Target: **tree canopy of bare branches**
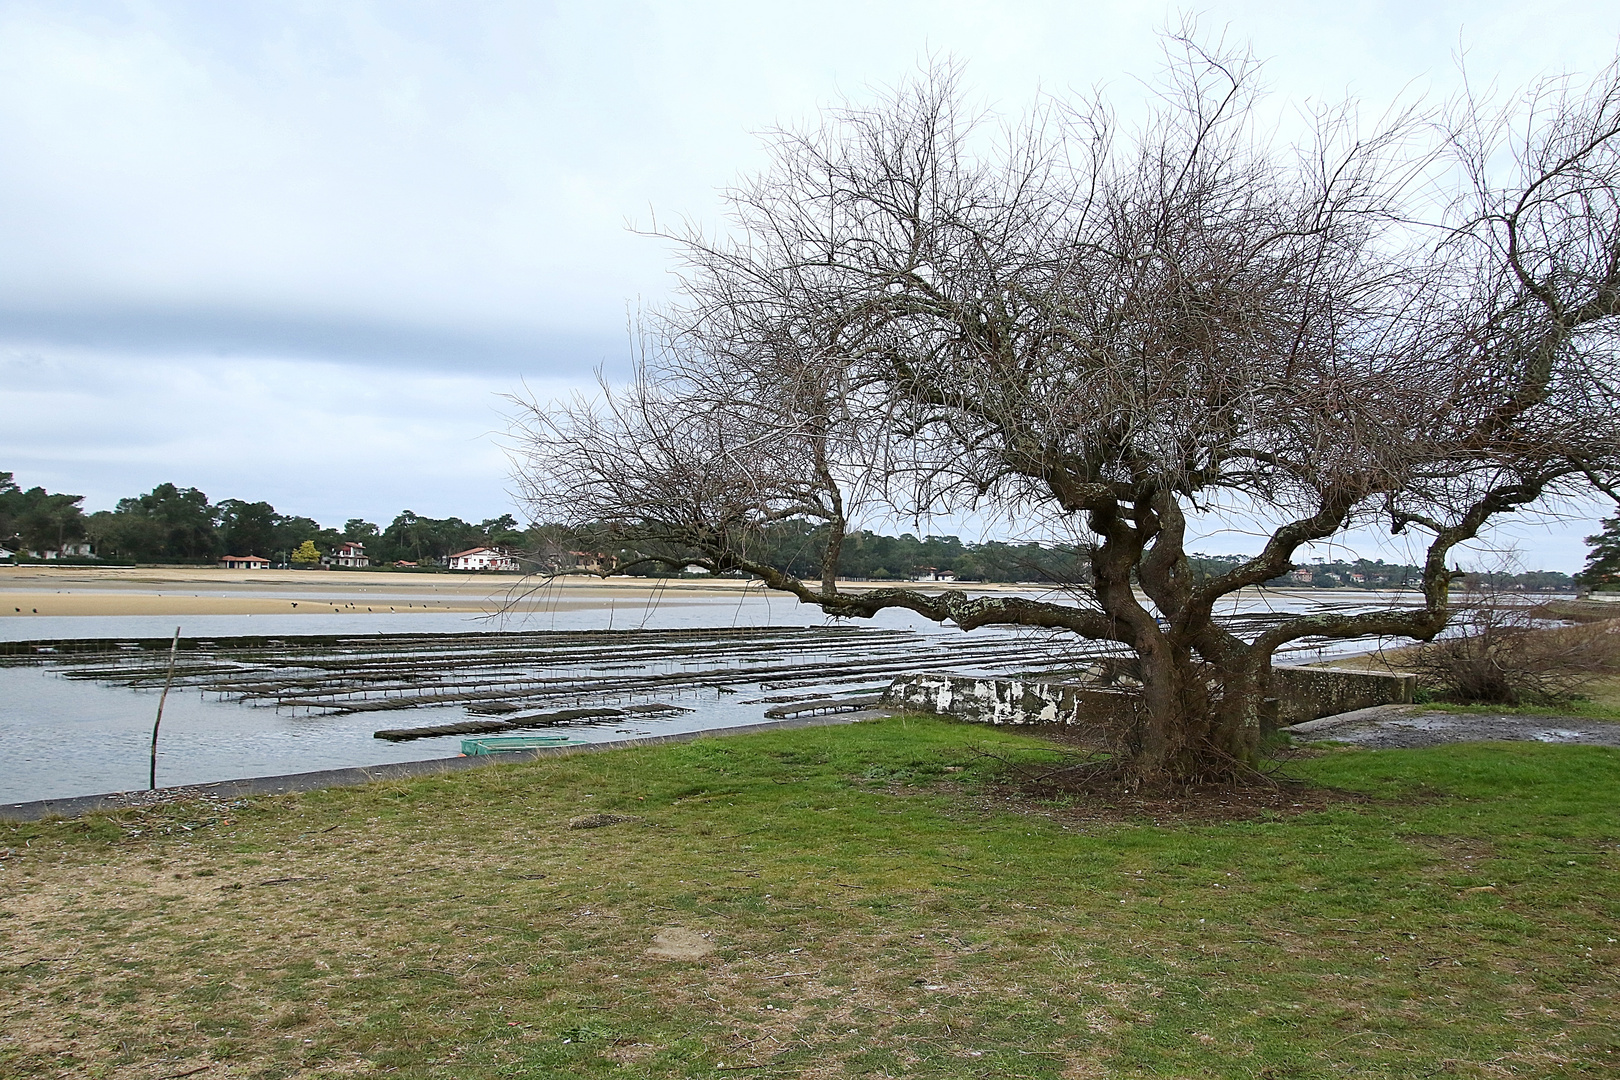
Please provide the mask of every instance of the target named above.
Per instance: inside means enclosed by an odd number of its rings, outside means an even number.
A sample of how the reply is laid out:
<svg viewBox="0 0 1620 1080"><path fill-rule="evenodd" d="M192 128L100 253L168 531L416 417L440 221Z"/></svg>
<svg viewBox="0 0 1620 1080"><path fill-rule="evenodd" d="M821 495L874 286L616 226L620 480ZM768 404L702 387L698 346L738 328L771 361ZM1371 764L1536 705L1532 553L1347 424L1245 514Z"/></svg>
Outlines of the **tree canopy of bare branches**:
<svg viewBox="0 0 1620 1080"><path fill-rule="evenodd" d="M1254 760L1274 651L1294 639L1384 634L1431 640L1447 623L1452 552L1508 513L1595 489L1613 496L1620 463L1616 333L1620 328L1620 72L1613 66L1588 84L1553 79L1501 108L1467 95L1440 109L1396 113L1364 132L1352 106L1309 114L1310 137L1284 147L1256 132L1256 65L1176 38L1150 119L1123 132L1103 102L1047 98L1015 125L969 111L955 68L939 66L872 106L829 110L817 128L775 134L768 169L725 194L729 229L674 233L682 287L676 303L651 317L633 384L569 403L531 403L520 421L519 476L535 519L609 527L620 543L651 561L746 572L835 616L866 617L895 606L968 630L993 623L1056 628L1135 649L1145 685L1123 764L1136 778L1182 780L1239 773ZM907 517L990 511L1087 539L1091 555L1087 597L1067 603L919 588L841 589L836 576L844 530L866 513ZM1219 600L1287 572L1300 547L1376 522L1427 544L1421 608L1299 616L1246 641L1211 617ZM1234 509L1268 523L1263 551L1217 577L1195 577L1185 551L1189 516ZM761 535L783 520L813 523L823 544L821 581L798 580L762 556Z"/></svg>

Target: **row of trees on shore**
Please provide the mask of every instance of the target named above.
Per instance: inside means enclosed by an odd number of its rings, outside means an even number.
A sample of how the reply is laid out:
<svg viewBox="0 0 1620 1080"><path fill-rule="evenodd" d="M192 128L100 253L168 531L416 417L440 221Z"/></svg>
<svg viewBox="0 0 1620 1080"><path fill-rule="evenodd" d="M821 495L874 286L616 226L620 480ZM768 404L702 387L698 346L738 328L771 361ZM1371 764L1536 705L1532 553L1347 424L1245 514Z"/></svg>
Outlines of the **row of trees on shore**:
<svg viewBox="0 0 1620 1080"><path fill-rule="evenodd" d="M538 571L616 570L633 575L668 575L666 566L636 562L636 553L621 547L611 533L532 524L524 528L509 514L472 523L455 517L433 519L405 509L385 527L355 517L339 528L324 527L312 518L278 512L269 502L225 499L213 504L201 490L164 483L143 494L119 500L114 510L84 514L82 496L19 488L10 472L0 472L0 545L22 550L64 550L73 543L89 542L101 559L137 562L214 563L225 555L255 555L286 564L305 543L324 555L346 542L361 543L374 563L440 564L451 553L479 546L501 547L529 556ZM1086 580L1088 554L1079 546L1000 541L966 542L954 535L889 535L858 529L844 540L840 571L847 578L873 581L950 580L1063 585ZM1323 588L1399 588L1421 580L1418 566L1359 559L1315 563L1275 579L1271 584ZM823 542L815 530L798 523L785 523L762 538L771 560L804 580L820 577ZM1605 522L1606 533L1589 538L1594 552L1587 571L1592 585L1620 575L1620 519ZM1577 579L1551 570L1486 575L1496 587L1532 591L1572 589ZM1192 555L1189 562L1195 575L1218 576L1243 559L1235 555Z"/></svg>
<svg viewBox="0 0 1620 1080"><path fill-rule="evenodd" d="M871 581L950 580L1063 585L1086 583L1090 556L1081 545L999 541L965 542L955 535L884 535L868 530L853 530L842 541L838 572L845 579ZM1422 580L1421 566L1366 559L1317 560L1268 581L1271 586L1379 589L1414 587ZM825 545L821 529L790 520L762 530L755 540L758 555L802 580L814 580L822 576ZM1518 591L1568 591L1580 584L1574 576L1555 571L1536 570L1519 572L1497 571L1469 576L1497 588ZM643 552L622 545L608 531L593 539L588 531L572 534L572 543L607 552L629 574L656 575L671 572L654 561L641 561ZM1189 570L1199 579L1218 577L1244 561L1246 556L1189 554ZM561 531L551 527L530 549L545 558L548 540L555 547Z"/></svg>
<svg viewBox="0 0 1620 1080"><path fill-rule="evenodd" d="M214 503L199 489L164 482L146 493L118 500L113 510L84 514L82 496L47 492L42 488L20 489L10 472L0 472L0 544L11 538L18 550L61 551L76 543L90 542L99 558L116 561L187 563L212 563L227 555L255 555L283 564L307 541L326 554L345 541L363 543L372 561L434 563L454 552L477 546L525 547L530 535L508 514L475 523L455 518L433 519L405 509L385 527L359 518L348 519L341 528L324 527L312 518L279 512L271 503L230 498Z"/></svg>

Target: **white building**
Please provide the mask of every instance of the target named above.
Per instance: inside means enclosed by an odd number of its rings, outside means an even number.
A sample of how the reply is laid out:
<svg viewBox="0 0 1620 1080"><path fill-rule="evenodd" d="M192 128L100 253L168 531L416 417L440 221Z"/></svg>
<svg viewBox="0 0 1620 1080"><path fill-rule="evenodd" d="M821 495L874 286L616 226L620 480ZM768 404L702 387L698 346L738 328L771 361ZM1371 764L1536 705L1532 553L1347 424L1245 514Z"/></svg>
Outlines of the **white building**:
<svg viewBox="0 0 1620 1080"><path fill-rule="evenodd" d="M220 566L227 569L242 569L246 570L265 569L270 566L270 560L257 556L239 556L227 555L221 558Z"/></svg>
<svg viewBox="0 0 1620 1080"><path fill-rule="evenodd" d="M355 542L343 542L331 554L322 559L329 566L357 568L364 568L370 566L370 559L365 555L363 543Z"/></svg>
<svg viewBox="0 0 1620 1080"><path fill-rule="evenodd" d="M53 548L40 551L36 550L28 552L29 556L36 559L51 560L68 557L91 557L93 553L91 544L86 542L64 544L60 549Z"/></svg>
<svg viewBox="0 0 1620 1080"><path fill-rule="evenodd" d="M453 554L447 558L447 567L452 570L494 570L515 571L520 569L518 560L502 549L485 547L480 547Z"/></svg>

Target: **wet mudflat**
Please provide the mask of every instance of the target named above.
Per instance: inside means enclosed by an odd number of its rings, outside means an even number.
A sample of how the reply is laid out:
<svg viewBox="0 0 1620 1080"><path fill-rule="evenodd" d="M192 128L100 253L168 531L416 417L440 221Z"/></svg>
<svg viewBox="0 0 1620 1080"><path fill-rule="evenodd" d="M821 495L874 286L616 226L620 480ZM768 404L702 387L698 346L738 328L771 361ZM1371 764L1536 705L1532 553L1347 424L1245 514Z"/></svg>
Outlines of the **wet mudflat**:
<svg viewBox="0 0 1620 1080"><path fill-rule="evenodd" d="M168 636L183 622L182 644L159 745L158 784L189 784L455 756L461 735L557 726L583 741L600 742L743 725L878 695L898 673L933 670L992 675L1079 669L1095 659L1102 647L1059 636L986 628L967 635L895 611L858 626L828 624L817 610L755 593L719 597L653 589L623 590L625 596L574 606L569 590L557 591L550 609L500 620L448 613L356 614L353 606L324 615L81 616L5 620L0 647L0 803L145 788L150 728L167 668ZM1256 591L1225 616L1240 634L1254 634L1291 612L1322 605L1350 608L1411 602L1400 594L1297 596ZM442 733L395 742L373 737L378 730L442 729ZM1290 656L1317 660L1319 643L1303 642Z"/></svg>
<svg viewBox="0 0 1620 1080"><path fill-rule="evenodd" d="M460 751L460 735L546 726L592 743L758 723L770 712L827 711L871 700L900 672L924 670L1009 673L1074 666L1096 651L1059 636L1003 633L969 635L844 626L789 626L484 633L181 639L160 743L159 784L179 784L452 756ZM0 654L0 731L13 752L0 765L0 803L144 787L147 742L157 699L169 675L168 642L158 639L81 639L7 644Z"/></svg>
<svg viewBox="0 0 1620 1080"><path fill-rule="evenodd" d="M1430 747L1454 743L1496 741L1520 741L1620 747L1620 723L1573 716L1547 716L1501 713L1457 713L1429 711L1409 706L1385 706L1320 719L1288 729L1299 741L1322 741L1341 742L1372 749L1401 749Z"/></svg>

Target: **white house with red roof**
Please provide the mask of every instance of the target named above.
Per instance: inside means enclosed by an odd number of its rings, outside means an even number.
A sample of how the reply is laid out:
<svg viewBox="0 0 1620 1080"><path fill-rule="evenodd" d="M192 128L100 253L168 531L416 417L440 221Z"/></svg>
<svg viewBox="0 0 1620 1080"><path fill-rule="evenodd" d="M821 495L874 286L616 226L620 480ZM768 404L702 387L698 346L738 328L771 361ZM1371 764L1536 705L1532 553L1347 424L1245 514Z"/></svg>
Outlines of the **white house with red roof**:
<svg viewBox="0 0 1620 1080"><path fill-rule="evenodd" d="M329 555L322 560L329 566L359 568L369 567L370 561L364 551L364 543L354 542L343 542Z"/></svg>
<svg viewBox="0 0 1620 1080"><path fill-rule="evenodd" d="M514 571L521 569L518 560L502 548L478 547L451 555L447 560L447 567L452 570L495 570Z"/></svg>
<svg viewBox="0 0 1620 1080"><path fill-rule="evenodd" d="M250 555L246 556L239 556L227 555L221 558L220 566L227 569L263 569L270 567L270 560L262 557Z"/></svg>

